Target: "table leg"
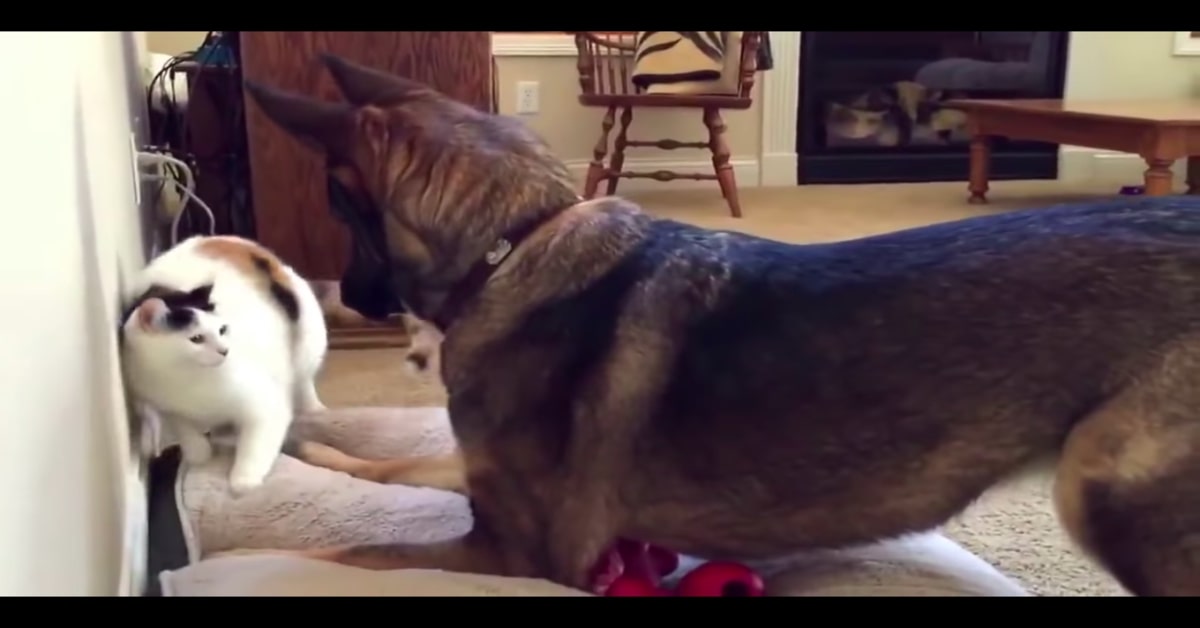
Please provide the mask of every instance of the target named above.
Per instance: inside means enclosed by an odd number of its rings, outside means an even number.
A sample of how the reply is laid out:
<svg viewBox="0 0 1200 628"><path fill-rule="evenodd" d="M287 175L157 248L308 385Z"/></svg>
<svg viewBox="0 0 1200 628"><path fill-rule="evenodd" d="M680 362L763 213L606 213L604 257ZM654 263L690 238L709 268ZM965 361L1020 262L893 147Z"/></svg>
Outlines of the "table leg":
<svg viewBox="0 0 1200 628"><path fill-rule="evenodd" d="M1188 187L1187 193L1193 195L1200 195L1200 156L1190 156L1187 161L1187 171L1186 175Z"/></svg>
<svg viewBox="0 0 1200 628"><path fill-rule="evenodd" d="M990 169L991 148L989 136L981 133L977 133L972 136L970 144L969 173L969 186L970 196L968 200L969 204L982 204L987 203L986 194L989 188L988 184Z"/></svg>
<svg viewBox="0 0 1200 628"><path fill-rule="evenodd" d="M1165 196L1171 194L1173 181L1173 174L1171 168L1174 162L1169 160L1145 158L1148 167L1144 175L1145 196Z"/></svg>

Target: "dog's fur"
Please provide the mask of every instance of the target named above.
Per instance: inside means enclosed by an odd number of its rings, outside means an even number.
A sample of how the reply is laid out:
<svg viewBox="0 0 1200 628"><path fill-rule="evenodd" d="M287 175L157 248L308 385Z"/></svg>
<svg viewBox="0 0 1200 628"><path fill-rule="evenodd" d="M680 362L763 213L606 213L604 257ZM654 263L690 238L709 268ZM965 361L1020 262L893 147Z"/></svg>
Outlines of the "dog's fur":
<svg viewBox="0 0 1200 628"><path fill-rule="evenodd" d="M876 540L939 526L1004 477L1038 458L1058 454L1057 501L1064 527L1135 595L1200 595L1200 199L1117 199L971 219L838 243L800 246L654 219L620 197L578 202L566 168L522 123L452 102L428 88L331 57L324 60L349 103L327 104L251 83L247 87L265 114L294 136L325 152L331 175L361 202L350 222L360 254L342 280L349 306L378 316L402 301L424 320L437 310L446 292L513 224L533 219L544 223L514 251L445 332L441 368L475 519L473 532L449 543L316 549L305 555L371 568L419 567L543 577L583 589L591 565L616 537L637 538L697 556L747 559ZM360 286L389 286L383 296Z"/></svg>

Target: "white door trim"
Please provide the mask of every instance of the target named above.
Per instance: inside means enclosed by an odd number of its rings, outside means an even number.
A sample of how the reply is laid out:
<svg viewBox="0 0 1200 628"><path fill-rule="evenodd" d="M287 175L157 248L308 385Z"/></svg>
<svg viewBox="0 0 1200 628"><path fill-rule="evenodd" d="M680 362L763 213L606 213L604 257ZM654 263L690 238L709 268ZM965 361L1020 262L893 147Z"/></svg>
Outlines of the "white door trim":
<svg viewBox="0 0 1200 628"><path fill-rule="evenodd" d="M761 186L797 186L797 122L799 102L798 94L800 67L800 56L802 31L771 31L770 39L774 65L772 70L761 73L762 85L760 98L762 119L759 169Z"/></svg>

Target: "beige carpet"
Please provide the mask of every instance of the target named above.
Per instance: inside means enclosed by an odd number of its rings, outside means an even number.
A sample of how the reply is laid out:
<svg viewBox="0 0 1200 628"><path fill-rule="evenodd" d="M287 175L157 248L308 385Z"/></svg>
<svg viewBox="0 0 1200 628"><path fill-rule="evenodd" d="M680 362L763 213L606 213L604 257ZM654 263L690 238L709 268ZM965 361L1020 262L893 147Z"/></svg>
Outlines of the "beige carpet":
<svg viewBox="0 0 1200 628"><path fill-rule="evenodd" d="M729 217L722 198L716 190L660 191L630 195L652 212L709 227L740 230L775 239L798 242L838 240L985 213L1090 199L1115 193L1115 187L1071 188L1055 182L994 182L988 207L968 206L964 183L851 186L817 186L747 189L741 193L745 218L738 220ZM1022 478L988 493L973 507L946 527L948 534L1039 595L1124 595L1114 582L1074 549L1056 524L1049 495L1049 476L1040 475ZM332 353L322 378L321 392L329 405L441 405L445 398L443 388L433 378L412 376L402 365L399 350L357 350Z"/></svg>

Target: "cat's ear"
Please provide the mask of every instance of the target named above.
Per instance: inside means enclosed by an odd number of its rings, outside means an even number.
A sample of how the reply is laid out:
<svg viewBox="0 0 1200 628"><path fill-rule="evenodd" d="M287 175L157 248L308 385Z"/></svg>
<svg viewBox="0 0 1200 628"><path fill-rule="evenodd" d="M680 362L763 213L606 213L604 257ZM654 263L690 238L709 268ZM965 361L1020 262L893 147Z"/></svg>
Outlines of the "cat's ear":
<svg viewBox="0 0 1200 628"><path fill-rule="evenodd" d="M167 315L170 311L167 305L162 299L156 298L151 298L143 302L136 310L135 315L138 326L144 330L149 331L154 331L162 328Z"/></svg>

